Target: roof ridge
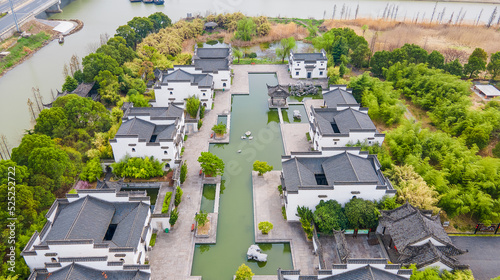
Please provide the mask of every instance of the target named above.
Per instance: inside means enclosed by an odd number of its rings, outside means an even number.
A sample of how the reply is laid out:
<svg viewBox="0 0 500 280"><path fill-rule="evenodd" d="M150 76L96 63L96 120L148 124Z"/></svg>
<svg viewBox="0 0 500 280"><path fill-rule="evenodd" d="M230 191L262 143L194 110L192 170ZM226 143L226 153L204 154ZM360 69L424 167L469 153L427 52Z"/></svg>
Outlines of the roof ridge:
<svg viewBox="0 0 500 280"><path fill-rule="evenodd" d="M66 235L64 239L68 239L68 238L72 231L75 226L75 225L83 210L89 199L89 195L85 196L84 201L83 201L79 211L74 220Z"/></svg>
<svg viewBox="0 0 500 280"><path fill-rule="evenodd" d="M358 181L360 180L355 168L354 167L354 166L351 160L349 155L351 155L346 151L343 152L346 154L346 155L350 164L355 175Z"/></svg>
<svg viewBox="0 0 500 280"><path fill-rule="evenodd" d="M369 263L368 265L367 263L367 267L370 274L373 280L376 280L375 276L373 274L372 268Z"/></svg>
<svg viewBox="0 0 500 280"><path fill-rule="evenodd" d="M72 271L73 271L75 265L74 261L70 266L68 270L68 272L65 278L65 280L72 280L68 277L70 276Z"/></svg>
<svg viewBox="0 0 500 280"><path fill-rule="evenodd" d="M139 209L138 208L144 204L142 201L135 207L134 208L134 209L137 208L137 210L135 214L134 220L132 226L131 224L131 229L135 228L136 222L138 218L139 213ZM128 245L131 238L132 232L133 231L129 231L129 234L127 240L126 245Z"/></svg>
<svg viewBox="0 0 500 280"><path fill-rule="evenodd" d="M298 166L299 162L297 158L298 157L294 157L295 163L296 163L295 165L297 170L297 174L299 178L300 183L302 186L302 179L300 173L299 167Z"/></svg>

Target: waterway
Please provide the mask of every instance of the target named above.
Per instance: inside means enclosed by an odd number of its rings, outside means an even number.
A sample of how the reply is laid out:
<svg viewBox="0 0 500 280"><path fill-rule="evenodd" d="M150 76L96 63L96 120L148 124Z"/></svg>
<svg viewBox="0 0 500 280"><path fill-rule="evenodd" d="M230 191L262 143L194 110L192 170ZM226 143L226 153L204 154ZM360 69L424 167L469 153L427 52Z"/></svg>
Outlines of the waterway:
<svg viewBox="0 0 500 280"><path fill-rule="evenodd" d="M250 95L238 96L233 96L231 119L230 144L210 145L210 151L220 157L226 164L225 172L223 177L225 181L223 194L221 194L216 245L196 245L192 269L192 275L201 275L204 280L229 280L243 262L247 264L256 275L276 275L278 268L291 269L292 264L289 244L258 244L268 256L268 263L257 263L246 259L246 252L250 245L254 244L254 227L252 197L252 182L251 175L252 165L255 160L266 161L276 169L281 169L281 155L284 153L279 125L275 122L268 123L267 90L266 84L277 84L276 74L250 74L249 78L250 90ZM252 131L253 140L242 140L241 136L247 131ZM236 152L242 150L241 154Z"/></svg>
<svg viewBox="0 0 500 280"><path fill-rule="evenodd" d="M332 17L335 6L335 18L339 19L343 6L346 14L353 18L359 3L358 17L372 17L376 18L382 16L387 7L397 7L397 19L420 17L430 19L436 3L432 1L385 1L375 0L353 1L323 0L257 0L253 1L233 0L217 0L213 1L199 0L166 0L164 6L148 5L141 3L131 3L126 0L75 0L63 9L63 13L54 15L53 19L81 19L85 25L83 29L77 33L66 38L65 44L61 46L55 41L51 43L38 52L34 56L0 78L0 134L6 135L11 148L17 146L25 130L31 128L30 117L28 113L27 99L33 96L32 87L39 87L45 103L51 101L51 90L60 89L63 82L63 67L74 53L81 58L95 50L101 34L107 33L113 35L117 27L124 24L135 16L146 16L158 11L164 12L174 21L186 16L188 13L204 15L208 13L241 12L253 16L257 15L306 18L311 17L319 19ZM440 13L445 9L444 19L449 18L452 13L457 16L461 9L466 12L465 21L474 21L483 10L480 22L484 22L488 20L494 8L499 5L491 4L441 2L437 4L436 14Z"/></svg>

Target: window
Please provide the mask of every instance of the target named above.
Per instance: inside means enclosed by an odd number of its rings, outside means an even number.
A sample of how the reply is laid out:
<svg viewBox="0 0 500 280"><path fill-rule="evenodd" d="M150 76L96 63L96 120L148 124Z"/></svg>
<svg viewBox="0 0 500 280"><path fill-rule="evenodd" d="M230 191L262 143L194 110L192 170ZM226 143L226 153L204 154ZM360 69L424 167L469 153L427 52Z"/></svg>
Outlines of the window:
<svg viewBox="0 0 500 280"><path fill-rule="evenodd" d="M296 72L296 75L299 75L299 72Z"/></svg>
<svg viewBox="0 0 500 280"><path fill-rule="evenodd" d="M297 63L297 66L300 66L300 63Z"/></svg>
<svg viewBox="0 0 500 280"><path fill-rule="evenodd" d="M372 141L368 141L368 144L371 145L372 143Z"/></svg>
<svg viewBox="0 0 500 280"><path fill-rule="evenodd" d="M223 83L223 87L226 87L226 83Z"/></svg>
<svg viewBox="0 0 500 280"><path fill-rule="evenodd" d="M328 185L325 174L316 174L314 175L317 183L317 185Z"/></svg>
<svg viewBox="0 0 500 280"><path fill-rule="evenodd" d="M337 145L337 142L335 140L334 145Z"/></svg>
<svg viewBox="0 0 500 280"><path fill-rule="evenodd" d="M168 154L168 153L165 149L164 154Z"/></svg>
<svg viewBox="0 0 500 280"><path fill-rule="evenodd" d="M104 240L112 240L112 239L117 227L117 224L110 224L104 237Z"/></svg>
<svg viewBox="0 0 500 280"><path fill-rule="evenodd" d="M173 95L173 93L174 92L170 91L170 95Z"/></svg>
<svg viewBox="0 0 500 280"><path fill-rule="evenodd" d="M135 152L136 151L135 148L132 148L132 152Z"/></svg>
<svg viewBox="0 0 500 280"><path fill-rule="evenodd" d="M318 74L322 76L323 75L323 71L319 71L321 72Z"/></svg>
<svg viewBox="0 0 500 280"><path fill-rule="evenodd" d="M204 91L203 96L206 96L206 93Z"/></svg>
<svg viewBox="0 0 500 280"><path fill-rule="evenodd" d="M57 262L56 258L51 258L51 262L56 263Z"/></svg>

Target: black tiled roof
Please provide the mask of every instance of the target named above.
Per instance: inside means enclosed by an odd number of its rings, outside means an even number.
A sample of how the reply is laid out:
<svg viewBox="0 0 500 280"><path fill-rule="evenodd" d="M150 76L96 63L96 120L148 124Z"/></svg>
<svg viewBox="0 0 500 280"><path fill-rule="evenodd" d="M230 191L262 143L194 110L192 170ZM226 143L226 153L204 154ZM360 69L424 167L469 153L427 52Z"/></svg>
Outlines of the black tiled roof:
<svg viewBox="0 0 500 280"><path fill-rule="evenodd" d="M337 108L338 105L351 105L358 104L353 95L349 92L339 87L324 93L323 94L323 98L328 108Z"/></svg>
<svg viewBox="0 0 500 280"><path fill-rule="evenodd" d="M69 265L57 270L50 273L45 270L35 270L32 274L29 279L40 280L66 280L70 279L75 280L96 280L100 279L115 280L150 280L150 273L143 271L138 270L132 271L116 270L108 271L104 271L95 269L78 264L72 263L74 264Z"/></svg>
<svg viewBox="0 0 500 280"><path fill-rule="evenodd" d="M348 134L352 130L372 130L376 131L376 128L366 111L364 112L349 108L342 110L338 110L335 108L313 108L313 113L315 118L315 122L321 134L326 135L330 135L338 133L343 134ZM335 131L334 126L339 130Z"/></svg>
<svg viewBox="0 0 500 280"><path fill-rule="evenodd" d="M287 86L283 86L278 84L278 85L273 86L267 85L268 90L268 94L270 97L277 98L285 98L291 95L289 91Z"/></svg>

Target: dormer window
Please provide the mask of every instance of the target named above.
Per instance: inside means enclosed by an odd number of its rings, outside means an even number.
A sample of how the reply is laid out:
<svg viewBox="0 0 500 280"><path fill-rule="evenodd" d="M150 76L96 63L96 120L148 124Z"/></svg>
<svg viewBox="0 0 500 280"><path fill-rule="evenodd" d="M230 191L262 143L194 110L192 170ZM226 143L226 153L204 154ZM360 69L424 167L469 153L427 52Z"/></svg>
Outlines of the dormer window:
<svg viewBox="0 0 500 280"><path fill-rule="evenodd" d="M117 227L117 224L110 224L104 237L104 240L108 240L106 241L112 240L113 237Z"/></svg>
<svg viewBox="0 0 500 280"><path fill-rule="evenodd" d="M317 185L328 185L325 174L316 174L314 175L317 183Z"/></svg>

